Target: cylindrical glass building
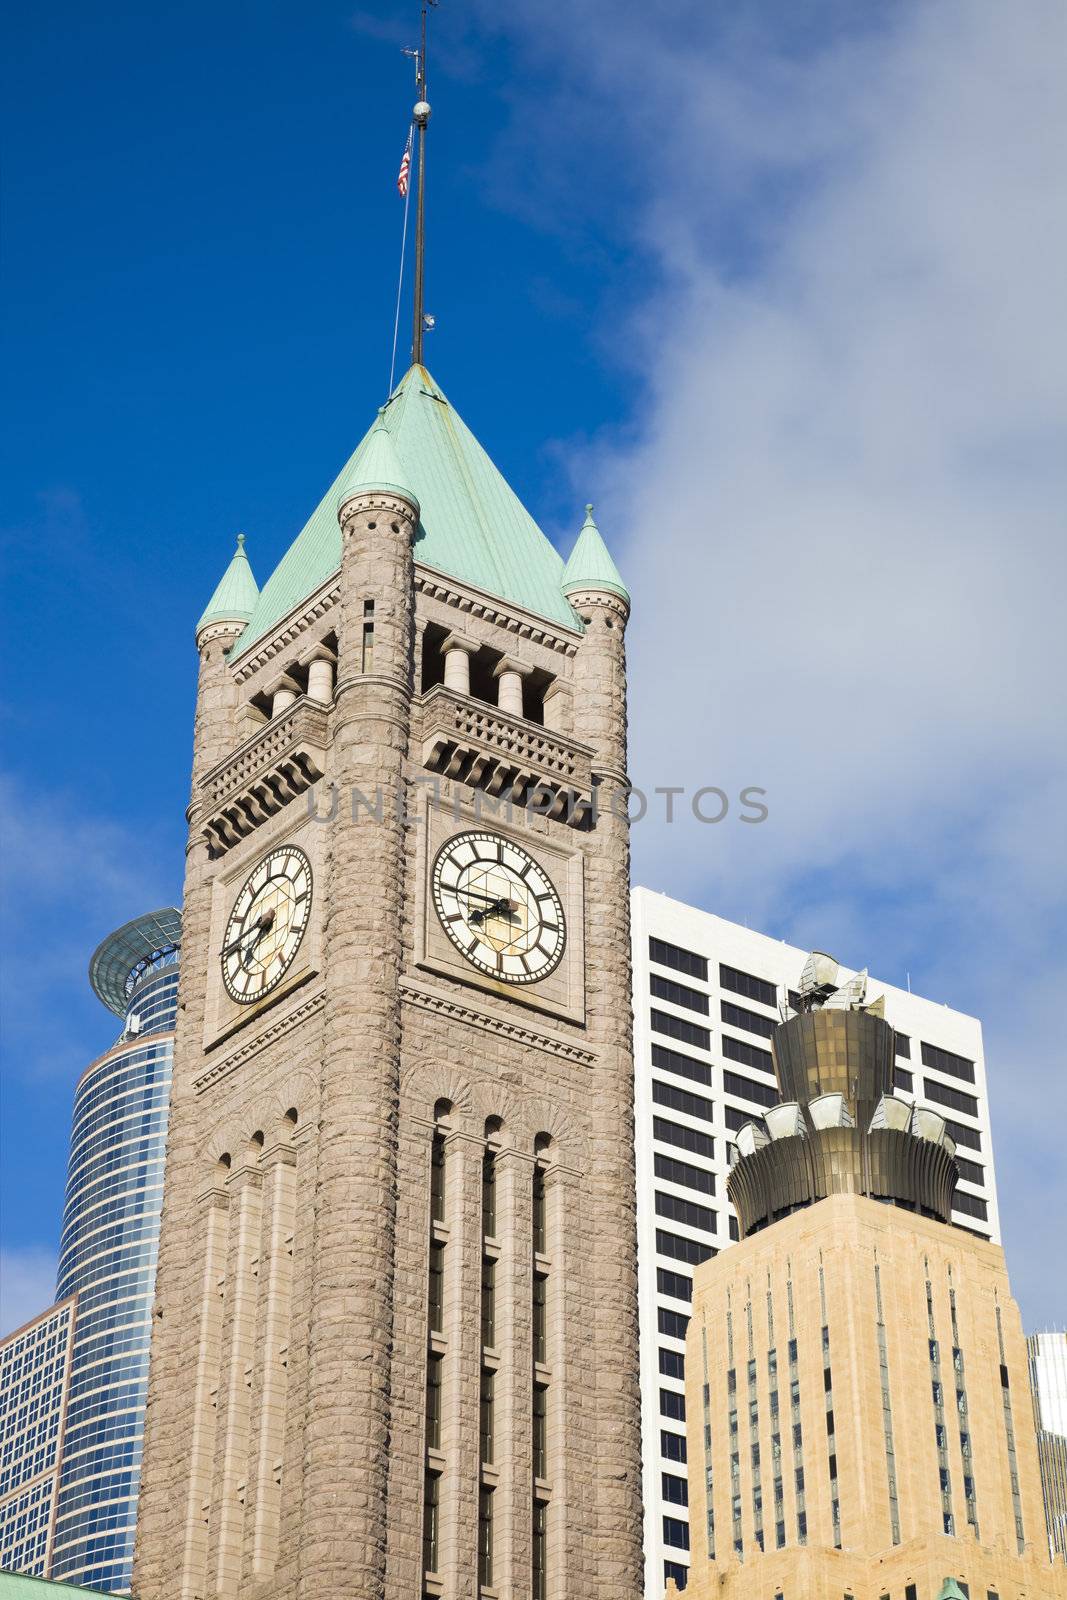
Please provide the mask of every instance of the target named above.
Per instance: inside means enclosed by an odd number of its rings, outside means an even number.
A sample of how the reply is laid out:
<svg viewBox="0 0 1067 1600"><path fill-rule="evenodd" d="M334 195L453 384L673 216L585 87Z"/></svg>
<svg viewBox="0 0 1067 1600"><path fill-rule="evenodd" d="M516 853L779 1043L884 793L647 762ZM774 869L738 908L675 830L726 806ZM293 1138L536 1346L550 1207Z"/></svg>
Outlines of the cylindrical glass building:
<svg viewBox="0 0 1067 1600"><path fill-rule="evenodd" d="M101 944L90 962L90 983L101 1001L124 1021L117 1043L85 1071L76 1087L56 1298L77 1294L75 1330L50 1578L111 1593L130 1589L147 1383L151 1311L156 1263L177 996L181 916L175 908L165 908L124 925Z"/></svg>

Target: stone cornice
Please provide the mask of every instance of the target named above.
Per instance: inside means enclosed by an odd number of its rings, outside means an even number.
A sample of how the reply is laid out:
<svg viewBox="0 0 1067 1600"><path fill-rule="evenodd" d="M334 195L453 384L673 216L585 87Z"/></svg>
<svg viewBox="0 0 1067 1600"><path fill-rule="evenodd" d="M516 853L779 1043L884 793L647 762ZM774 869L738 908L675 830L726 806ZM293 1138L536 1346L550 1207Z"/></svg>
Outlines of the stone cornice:
<svg viewBox="0 0 1067 1600"><path fill-rule="evenodd" d="M271 633L257 640L231 665L236 684L244 683L260 668L284 651L288 651L294 642L340 602L340 574L339 569L311 596L290 612Z"/></svg>
<svg viewBox="0 0 1067 1600"><path fill-rule="evenodd" d="M196 1093L201 1093L215 1083L234 1072L249 1059L303 1023L324 1007L326 993L321 990L275 1021L269 1027L258 1032L237 1049L209 1066L194 1079L192 1087Z"/></svg>
<svg viewBox="0 0 1067 1600"><path fill-rule="evenodd" d="M504 600L415 561L415 590L424 593L468 615L482 618L522 638L527 638L567 656L576 655L581 639L581 628L570 630L526 610L513 602Z"/></svg>
<svg viewBox="0 0 1067 1600"><path fill-rule="evenodd" d="M596 1058L595 1053L563 1035L541 1032L511 1019L478 1010L455 997L421 986L406 978L400 982L401 997L404 1002L448 1018L581 1065L592 1065Z"/></svg>

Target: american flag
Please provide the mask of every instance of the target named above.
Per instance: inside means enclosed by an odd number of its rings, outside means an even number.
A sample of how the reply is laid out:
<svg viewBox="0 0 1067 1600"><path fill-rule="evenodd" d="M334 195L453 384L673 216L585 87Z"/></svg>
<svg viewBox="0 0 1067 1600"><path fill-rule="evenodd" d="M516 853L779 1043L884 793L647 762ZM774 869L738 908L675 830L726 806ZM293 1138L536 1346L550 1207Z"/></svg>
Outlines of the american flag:
<svg viewBox="0 0 1067 1600"><path fill-rule="evenodd" d="M397 189L401 197L406 197L408 193L412 146L412 133L410 130L404 151L396 183Z"/></svg>

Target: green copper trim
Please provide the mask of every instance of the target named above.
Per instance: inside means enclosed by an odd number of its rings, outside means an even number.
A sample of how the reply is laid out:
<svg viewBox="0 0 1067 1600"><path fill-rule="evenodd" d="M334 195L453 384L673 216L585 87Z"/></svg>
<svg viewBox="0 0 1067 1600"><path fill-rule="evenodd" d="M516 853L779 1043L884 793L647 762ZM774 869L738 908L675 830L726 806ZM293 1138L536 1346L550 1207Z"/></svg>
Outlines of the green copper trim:
<svg viewBox="0 0 1067 1600"><path fill-rule="evenodd" d="M417 497L406 484L404 471L383 420L386 411L383 406L379 411L377 421L358 449L353 460L353 472L338 496L338 508L355 495L375 492L398 495L414 505L416 512L420 509Z"/></svg>
<svg viewBox="0 0 1067 1600"><path fill-rule="evenodd" d="M342 550L336 511L341 493L354 484L361 488L391 486L416 497L421 512L413 551L416 561L580 633L581 625L561 589L564 562L423 366L411 366L368 433L347 462L263 588L247 626L231 652L231 661L244 652L339 571Z"/></svg>
<svg viewBox="0 0 1067 1600"><path fill-rule="evenodd" d="M586 508L586 518L565 569L562 584L563 593L568 595L579 590L605 590L630 603L630 595L599 531L593 516L593 507L590 503Z"/></svg>
<svg viewBox="0 0 1067 1600"><path fill-rule="evenodd" d="M0 1571L0 1600L64 1600L59 1592L62 1588L68 1596L78 1594L101 1597L106 1600L105 1592L76 1585L7 1571ZM45 1590L55 1591L51 1597L46 1595Z"/></svg>
<svg viewBox="0 0 1067 1600"><path fill-rule="evenodd" d="M938 1600L966 1600L964 1592L954 1578L946 1577L938 1596Z"/></svg>
<svg viewBox="0 0 1067 1600"><path fill-rule="evenodd" d="M225 620L248 622L254 611L260 594L244 549L245 534L237 535L237 549L197 624L197 634L208 623Z"/></svg>

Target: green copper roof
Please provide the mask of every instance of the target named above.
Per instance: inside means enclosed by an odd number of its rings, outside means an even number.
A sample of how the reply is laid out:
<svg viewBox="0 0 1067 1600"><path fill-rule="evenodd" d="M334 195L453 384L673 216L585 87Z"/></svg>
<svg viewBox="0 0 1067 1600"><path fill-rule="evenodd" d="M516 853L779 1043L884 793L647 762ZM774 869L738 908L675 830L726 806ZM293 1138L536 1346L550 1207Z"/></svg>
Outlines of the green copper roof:
<svg viewBox="0 0 1067 1600"><path fill-rule="evenodd" d="M617 595L629 603L630 596L594 520L592 504L586 506L586 518L566 566L562 582L563 593L569 594L580 589L602 589Z"/></svg>
<svg viewBox="0 0 1067 1600"><path fill-rule="evenodd" d="M417 497L421 513L414 551L417 561L571 628L581 627L561 588L563 561L423 366L411 367L372 427L337 477L261 591L248 625L232 649L231 658L246 650L340 568L341 548L337 511L340 492L353 484L368 488L396 482Z"/></svg>
<svg viewBox="0 0 1067 1600"><path fill-rule="evenodd" d="M964 1592L955 1579L947 1576L938 1595L938 1600L967 1600Z"/></svg>
<svg viewBox="0 0 1067 1600"><path fill-rule="evenodd" d="M97 1590L7 1571L0 1571L0 1600L64 1600L57 1592L64 1588L68 1595L79 1594L103 1597L104 1591ZM52 1597L46 1595L47 1590L55 1591Z"/></svg>
<svg viewBox="0 0 1067 1600"><path fill-rule="evenodd" d="M389 433L384 424L385 408L379 410L378 419L352 459L353 475L342 488L339 497L339 504L354 494L372 491L398 494L409 499L415 494L406 484L406 476ZM414 496L417 509L418 500Z"/></svg>
<svg viewBox="0 0 1067 1600"><path fill-rule="evenodd" d="M197 625L197 633L209 622L224 620L247 620L252 616L259 597L259 591L244 549L245 534L238 534L236 551Z"/></svg>

